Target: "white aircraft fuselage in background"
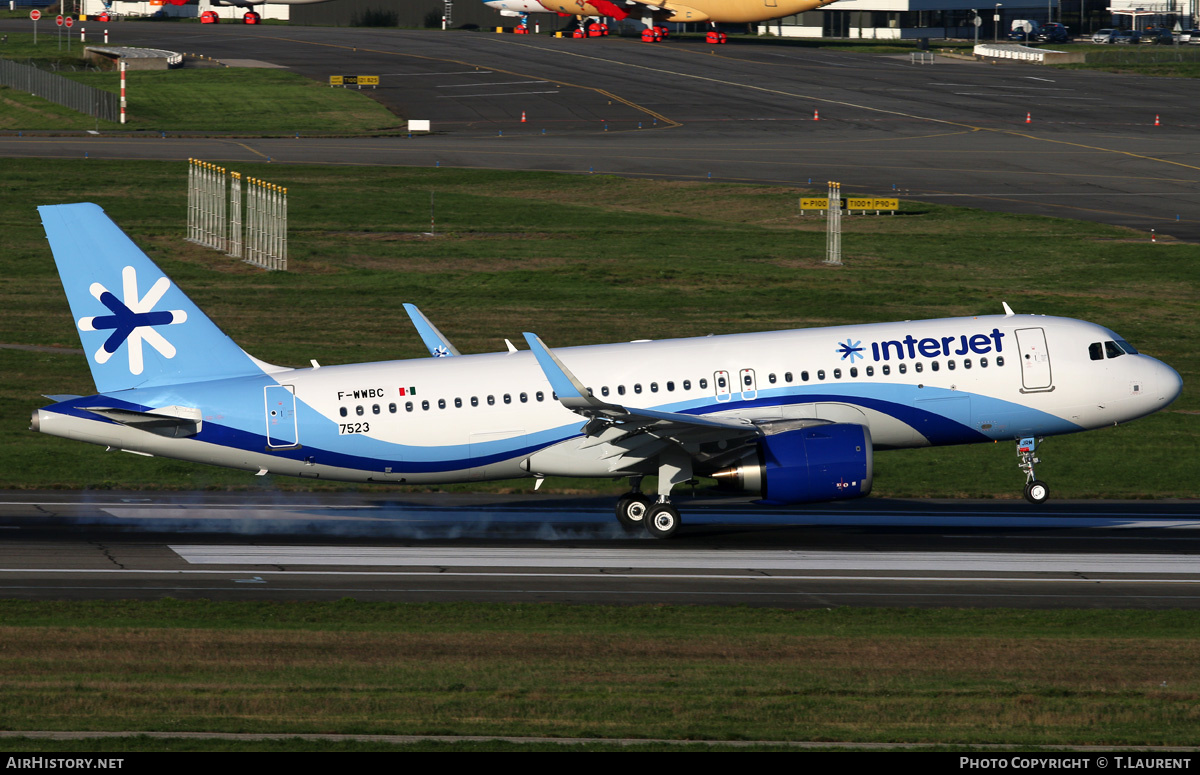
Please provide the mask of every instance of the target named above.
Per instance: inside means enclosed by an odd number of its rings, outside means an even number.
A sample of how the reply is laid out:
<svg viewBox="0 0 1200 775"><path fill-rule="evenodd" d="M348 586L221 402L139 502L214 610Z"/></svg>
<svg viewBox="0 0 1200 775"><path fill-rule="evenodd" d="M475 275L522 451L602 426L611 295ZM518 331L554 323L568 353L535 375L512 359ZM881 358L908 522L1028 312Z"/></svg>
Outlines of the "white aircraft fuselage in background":
<svg viewBox="0 0 1200 775"><path fill-rule="evenodd" d="M797 503L857 497L870 492L874 450L1006 440L1018 441L1030 500L1044 501L1047 488L1033 476L1035 439L1127 422L1163 408L1179 395L1182 383L1174 368L1140 353L1104 326L1067 318L1007 314L548 349L533 333L525 336L531 350L461 356L424 318L413 317L431 352L451 357L294 369L264 364L239 349L93 204L39 207L99 394L66 397L33 413L34 430L130 451L267 473L346 481L422 484L549 476L629 477L635 486L619 505L618 517L626 526L644 521L654 535L670 535L680 520L669 499L673 488L697 475L714 476L730 488L757 492L767 503ZM640 480L658 475L657 499L640 494Z"/></svg>

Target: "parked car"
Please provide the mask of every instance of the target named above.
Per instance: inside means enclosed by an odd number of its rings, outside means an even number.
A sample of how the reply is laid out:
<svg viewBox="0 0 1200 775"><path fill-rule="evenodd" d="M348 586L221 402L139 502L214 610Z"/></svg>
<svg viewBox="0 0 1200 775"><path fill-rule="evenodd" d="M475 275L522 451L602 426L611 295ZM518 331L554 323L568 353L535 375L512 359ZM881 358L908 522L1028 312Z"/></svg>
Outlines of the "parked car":
<svg viewBox="0 0 1200 775"><path fill-rule="evenodd" d="M1010 31L1007 35L1007 40L1025 42L1037 40L1037 35L1039 31L1039 27L1037 23L1031 20L1021 20L1020 19L1012 21Z"/></svg>
<svg viewBox="0 0 1200 775"><path fill-rule="evenodd" d="M1173 45L1175 40L1173 33L1169 30L1164 28L1148 28L1142 31L1141 43L1150 43L1164 45Z"/></svg>
<svg viewBox="0 0 1200 775"><path fill-rule="evenodd" d="M1036 37L1038 41L1062 43L1069 41L1070 37L1068 28L1059 23L1047 23L1042 26Z"/></svg>
<svg viewBox="0 0 1200 775"><path fill-rule="evenodd" d="M1118 30L1110 28L1107 28L1096 31L1092 36L1091 42L1095 44L1107 44L1113 42L1113 37L1117 34Z"/></svg>
<svg viewBox="0 0 1200 775"><path fill-rule="evenodd" d="M1191 44L1200 45L1200 30L1194 29L1184 30L1179 34L1179 42L1182 44Z"/></svg>
<svg viewBox="0 0 1200 775"><path fill-rule="evenodd" d="M1118 30L1113 36L1111 42L1114 44L1138 44L1141 40L1141 36L1139 32L1135 30Z"/></svg>

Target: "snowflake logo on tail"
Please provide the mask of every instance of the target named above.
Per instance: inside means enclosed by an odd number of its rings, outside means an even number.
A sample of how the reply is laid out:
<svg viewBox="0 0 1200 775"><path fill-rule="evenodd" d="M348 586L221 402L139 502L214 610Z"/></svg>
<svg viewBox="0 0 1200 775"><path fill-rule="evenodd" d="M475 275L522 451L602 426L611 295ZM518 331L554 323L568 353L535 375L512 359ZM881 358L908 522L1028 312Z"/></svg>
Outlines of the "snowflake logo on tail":
<svg viewBox="0 0 1200 775"><path fill-rule="evenodd" d="M183 323L188 318L184 310L152 311L170 287L170 281L164 276L159 278L143 297L139 297L136 268L127 265L122 272L124 301L120 300L100 283L92 283L89 292L108 309L111 314L81 318L78 322L80 331L97 331L112 330L112 334L94 354L95 362L105 364L123 343L128 342L129 371L139 376L143 370L143 357L142 342L146 343L166 358L173 358L177 352L175 347L157 331L155 327Z"/></svg>
<svg viewBox="0 0 1200 775"><path fill-rule="evenodd" d="M856 341L852 341L848 338L845 342L840 343L836 352L841 355L842 360L849 358L852 365L856 358L866 359L862 353L864 349L861 345L861 340Z"/></svg>

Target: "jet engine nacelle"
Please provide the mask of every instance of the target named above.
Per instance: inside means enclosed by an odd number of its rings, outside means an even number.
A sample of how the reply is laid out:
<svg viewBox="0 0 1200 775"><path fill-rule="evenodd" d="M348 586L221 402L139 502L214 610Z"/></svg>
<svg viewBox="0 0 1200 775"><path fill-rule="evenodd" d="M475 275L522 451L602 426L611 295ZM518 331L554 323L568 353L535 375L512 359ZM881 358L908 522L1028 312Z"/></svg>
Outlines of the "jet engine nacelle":
<svg viewBox="0 0 1200 775"><path fill-rule="evenodd" d="M714 474L722 486L731 486L738 490L761 493L763 503L782 505L856 498L869 494L873 480L873 448L870 432L866 426L854 424L827 424L770 435L760 441L755 456Z"/></svg>

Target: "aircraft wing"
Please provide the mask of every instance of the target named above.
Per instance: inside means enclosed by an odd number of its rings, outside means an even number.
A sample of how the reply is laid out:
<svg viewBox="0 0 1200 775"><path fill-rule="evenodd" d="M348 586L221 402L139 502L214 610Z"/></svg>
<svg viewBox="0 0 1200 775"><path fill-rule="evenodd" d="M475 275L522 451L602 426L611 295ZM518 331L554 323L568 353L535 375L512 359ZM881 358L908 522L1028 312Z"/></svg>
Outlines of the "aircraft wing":
<svg viewBox="0 0 1200 775"><path fill-rule="evenodd" d="M404 302L403 306L421 337L431 356L438 357L457 356L461 354L447 338L428 319L415 305Z"/></svg>
<svg viewBox="0 0 1200 775"><path fill-rule="evenodd" d="M583 430L590 439L582 448L605 444L612 446L605 456L613 459L612 470L616 471L629 465L649 459L670 446L680 446L693 457L700 456L700 445L720 441L744 442L764 436L764 430L750 420L719 418L628 407L605 402L597 398L566 368L555 354L533 332L523 334L561 405L589 419Z"/></svg>

